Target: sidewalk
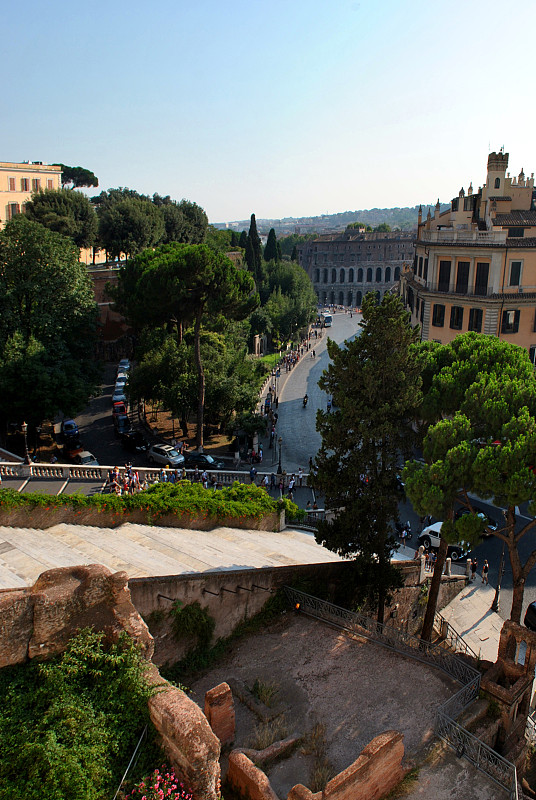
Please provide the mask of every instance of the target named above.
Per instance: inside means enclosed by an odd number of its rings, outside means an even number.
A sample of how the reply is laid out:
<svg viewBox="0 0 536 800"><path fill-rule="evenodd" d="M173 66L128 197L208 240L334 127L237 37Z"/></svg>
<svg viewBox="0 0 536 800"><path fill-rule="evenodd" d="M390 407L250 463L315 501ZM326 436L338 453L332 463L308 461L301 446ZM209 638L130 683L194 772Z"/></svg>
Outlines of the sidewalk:
<svg viewBox="0 0 536 800"><path fill-rule="evenodd" d="M495 596L495 587L482 584L481 576L477 575L474 582L470 582L440 613L466 641L473 650L484 660L495 662L497 657L500 634L504 620L499 614L490 610Z"/></svg>

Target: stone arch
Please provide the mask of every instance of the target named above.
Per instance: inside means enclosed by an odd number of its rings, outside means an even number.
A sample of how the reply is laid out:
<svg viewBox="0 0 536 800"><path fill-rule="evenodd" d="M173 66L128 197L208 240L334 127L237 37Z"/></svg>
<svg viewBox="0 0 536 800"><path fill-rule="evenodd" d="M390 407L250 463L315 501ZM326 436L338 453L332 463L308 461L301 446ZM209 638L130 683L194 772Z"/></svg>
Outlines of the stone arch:
<svg viewBox="0 0 536 800"><path fill-rule="evenodd" d="M357 275L357 281L358 283L362 283L363 281L363 268L358 268Z"/></svg>
<svg viewBox="0 0 536 800"><path fill-rule="evenodd" d="M328 269L324 269L323 272L323 283L326 284L327 284L328 280Z"/></svg>
<svg viewBox="0 0 536 800"><path fill-rule="evenodd" d="M327 292L325 291L323 291L322 296L322 301L323 305L326 305L327 301Z"/></svg>
<svg viewBox="0 0 536 800"><path fill-rule="evenodd" d="M382 270L379 266L377 269L376 267L376 283L381 283L382 281Z"/></svg>
<svg viewBox="0 0 536 800"><path fill-rule="evenodd" d="M317 283L319 282L320 270L317 268L314 273L314 282Z"/></svg>
<svg viewBox="0 0 536 800"><path fill-rule="evenodd" d="M343 291L340 291L339 293L339 297L338 304L340 305L344 305L344 295Z"/></svg>
<svg viewBox="0 0 536 800"><path fill-rule="evenodd" d="M394 274L394 279L395 281L399 280L400 276L400 267L395 267Z"/></svg>
<svg viewBox="0 0 536 800"><path fill-rule="evenodd" d="M345 272L344 268L341 268L340 271L340 278L339 282L342 284L346 283L345 282Z"/></svg>
<svg viewBox="0 0 536 800"><path fill-rule="evenodd" d="M350 308L353 304L353 292L351 291L349 291L347 297L347 304Z"/></svg>
<svg viewBox="0 0 536 800"><path fill-rule="evenodd" d="M508 638L505 650L506 659L511 661L515 660L517 645L515 636L512 633Z"/></svg>
<svg viewBox="0 0 536 800"><path fill-rule="evenodd" d="M361 306L362 302L362 292L360 291L359 290L356 294L356 306L359 307Z"/></svg>
<svg viewBox="0 0 536 800"><path fill-rule="evenodd" d="M335 268L333 268L332 271L331 277L331 281L332 283L336 283L337 281L337 273Z"/></svg>
<svg viewBox="0 0 536 800"><path fill-rule="evenodd" d="M330 304L332 304L332 306L335 302L335 292L332 290L330 294Z"/></svg>
<svg viewBox="0 0 536 800"><path fill-rule="evenodd" d="M391 281L391 269L390 267L386 267L385 272L385 282L388 283Z"/></svg>
<svg viewBox="0 0 536 800"><path fill-rule="evenodd" d="M371 267L367 268L367 277L366 279L367 283L372 283L373 277L373 271Z"/></svg>
<svg viewBox="0 0 536 800"><path fill-rule="evenodd" d="M353 283L354 281L354 269L350 267L348 277L348 281L349 283Z"/></svg>

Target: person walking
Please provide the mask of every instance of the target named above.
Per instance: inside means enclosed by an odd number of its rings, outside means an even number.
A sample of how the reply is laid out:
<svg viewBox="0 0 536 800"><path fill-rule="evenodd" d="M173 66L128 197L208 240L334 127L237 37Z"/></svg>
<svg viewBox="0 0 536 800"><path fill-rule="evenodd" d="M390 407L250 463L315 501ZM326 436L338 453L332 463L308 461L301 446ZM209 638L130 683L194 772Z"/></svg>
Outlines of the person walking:
<svg viewBox="0 0 536 800"><path fill-rule="evenodd" d="M298 474L299 486L302 487L303 485L303 470L300 466L298 472Z"/></svg>
<svg viewBox="0 0 536 800"><path fill-rule="evenodd" d="M249 473L251 484L256 484L256 476L257 472L256 467L252 466Z"/></svg>
<svg viewBox="0 0 536 800"><path fill-rule="evenodd" d="M488 585L488 581L489 565L487 560L485 560L483 565L482 574L482 583L486 585Z"/></svg>
<svg viewBox="0 0 536 800"><path fill-rule="evenodd" d="M471 561L471 581L475 580L478 563L476 558Z"/></svg>

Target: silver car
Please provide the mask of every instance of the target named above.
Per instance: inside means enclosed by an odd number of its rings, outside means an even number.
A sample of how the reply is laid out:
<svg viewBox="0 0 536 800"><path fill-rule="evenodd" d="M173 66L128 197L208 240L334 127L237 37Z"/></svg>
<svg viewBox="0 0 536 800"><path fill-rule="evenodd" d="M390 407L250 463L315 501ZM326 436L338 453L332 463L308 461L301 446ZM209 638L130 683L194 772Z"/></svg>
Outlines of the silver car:
<svg viewBox="0 0 536 800"><path fill-rule="evenodd" d="M183 455L182 455L170 445L164 444L154 444L147 452L147 456L149 463L157 463L165 466L169 464L171 466L175 468L183 465L185 460Z"/></svg>

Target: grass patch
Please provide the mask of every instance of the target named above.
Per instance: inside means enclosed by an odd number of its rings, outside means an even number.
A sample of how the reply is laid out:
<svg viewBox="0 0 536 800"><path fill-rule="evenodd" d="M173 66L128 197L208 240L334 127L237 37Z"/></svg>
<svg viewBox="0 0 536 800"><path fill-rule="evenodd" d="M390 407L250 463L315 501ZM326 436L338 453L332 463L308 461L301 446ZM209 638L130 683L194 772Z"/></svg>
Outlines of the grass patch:
<svg viewBox="0 0 536 800"><path fill-rule="evenodd" d="M335 775L335 771L332 765L326 758L322 758L315 761L314 765L311 771L309 783L310 783L309 789L314 793L323 791L328 783Z"/></svg>
<svg viewBox="0 0 536 800"><path fill-rule="evenodd" d="M281 357L280 357L279 353L268 354L263 356L259 358L259 361L266 365L271 369L276 366L279 362Z"/></svg>
<svg viewBox="0 0 536 800"><path fill-rule="evenodd" d="M326 733L325 724L317 722L313 727L303 738L301 750L304 755L310 755L312 754L319 758L325 756L326 744L325 735Z"/></svg>
<svg viewBox="0 0 536 800"><path fill-rule="evenodd" d="M398 785L391 790L382 800L398 800L407 796L413 791L418 780L420 769L420 767L415 767L409 771Z"/></svg>
<svg viewBox="0 0 536 800"><path fill-rule="evenodd" d="M267 722L258 724L255 728L252 736L250 740L250 747L256 750L263 750L275 742L285 739L288 734L287 723L284 715L280 716Z"/></svg>
<svg viewBox="0 0 536 800"><path fill-rule="evenodd" d="M271 707L279 691L279 687L276 683L263 681L257 678L254 683L251 691L255 698L268 707Z"/></svg>

